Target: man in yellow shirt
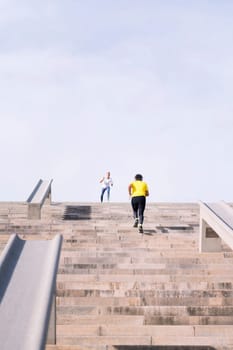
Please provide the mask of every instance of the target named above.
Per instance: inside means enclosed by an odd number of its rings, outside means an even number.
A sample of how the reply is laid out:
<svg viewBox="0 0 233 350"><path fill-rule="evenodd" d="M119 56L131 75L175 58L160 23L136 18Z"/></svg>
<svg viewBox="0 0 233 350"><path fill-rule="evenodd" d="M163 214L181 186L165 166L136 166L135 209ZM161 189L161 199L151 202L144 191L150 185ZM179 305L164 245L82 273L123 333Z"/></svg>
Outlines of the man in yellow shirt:
<svg viewBox="0 0 233 350"><path fill-rule="evenodd" d="M139 227L139 233L143 233L143 230L144 212L146 204L146 197L149 196L149 191L147 183L143 182L143 177L140 173L135 176L135 181L131 182L128 187L128 191L131 198L131 205L132 205L134 220L135 218L134 227Z"/></svg>

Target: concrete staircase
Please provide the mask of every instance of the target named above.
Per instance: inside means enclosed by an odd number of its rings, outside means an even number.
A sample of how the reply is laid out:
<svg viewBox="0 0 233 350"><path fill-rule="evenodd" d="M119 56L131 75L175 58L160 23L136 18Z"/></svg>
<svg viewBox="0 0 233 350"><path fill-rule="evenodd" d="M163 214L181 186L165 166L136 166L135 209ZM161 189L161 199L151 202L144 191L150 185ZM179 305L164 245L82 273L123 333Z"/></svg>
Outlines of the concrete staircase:
<svg viewBox="0 0 233 350"><path fill-rule="evenodd" d="M232 273L233 253L224 244L222 253L198 253L199 212L197 204L172 204L166 203L148 204L145 214L144 235L140 234L132 226L133 222L130 204L122 203L84 204L66 203L55 203L51 206L46 206L42 211L42 219L28 221L26 207L23 203L1 203L0 208L0 249L6 243L9 233L17 233L24 237L33 239L39 235L49 238L57 233L63 233L64 239L57 281L57 346L47 345L46 350L95 350L128 349L132 348L166 350L190 349L233 350L233 296Z"/></svg>

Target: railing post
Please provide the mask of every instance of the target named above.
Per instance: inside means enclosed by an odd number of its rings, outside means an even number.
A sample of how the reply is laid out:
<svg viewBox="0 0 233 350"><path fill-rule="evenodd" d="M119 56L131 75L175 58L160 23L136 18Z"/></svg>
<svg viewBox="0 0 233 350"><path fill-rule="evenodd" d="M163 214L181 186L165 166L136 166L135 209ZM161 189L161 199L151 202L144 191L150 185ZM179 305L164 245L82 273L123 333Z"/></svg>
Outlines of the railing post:
<svg viewBox="0 0 233 350"><path fill-rule="evenodd" d="M200 229L199 248L199 252L217 252L221 251L221 239L211 227L207 224L205 220L204 221L201 214L200 216Z"/></svg>
<svg viewBox="0 0 233 350"><path fill-rule="evenodd" d="M29 203L28 206L28 219L41 219L41 208L39 204Z"/></svg>
<svg viewBox="0 0 233 350"><path fill-rule="evenodd" d="M52 200L51 189L51 184L50 187L49 191L45 200L45 204L50 205L51 205Z"/></svg>

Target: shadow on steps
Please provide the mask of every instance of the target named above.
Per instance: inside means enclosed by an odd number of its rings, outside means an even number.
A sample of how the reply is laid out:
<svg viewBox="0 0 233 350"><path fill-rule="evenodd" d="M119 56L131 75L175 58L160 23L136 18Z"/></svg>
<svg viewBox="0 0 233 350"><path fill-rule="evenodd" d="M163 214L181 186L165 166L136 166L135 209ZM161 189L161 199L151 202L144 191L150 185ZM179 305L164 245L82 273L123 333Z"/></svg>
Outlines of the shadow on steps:
<svg viewBox="0 0 233 350"><path fill-rule="evenodd" d="M76 206L70 205L65 207L65 211L63 216L63 220L90 220L91 218L91 206Z"/></svg>

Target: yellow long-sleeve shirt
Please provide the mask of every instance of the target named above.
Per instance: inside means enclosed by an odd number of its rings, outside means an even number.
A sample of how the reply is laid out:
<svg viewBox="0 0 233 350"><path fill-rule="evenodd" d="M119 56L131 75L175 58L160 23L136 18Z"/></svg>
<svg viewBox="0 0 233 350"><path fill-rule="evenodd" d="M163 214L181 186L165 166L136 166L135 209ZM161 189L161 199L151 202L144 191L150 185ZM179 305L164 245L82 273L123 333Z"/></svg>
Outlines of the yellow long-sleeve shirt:
<svg viewBox="0 0 233 350"><path fill-rule="evenodd" d="M131 195L132 197L141 196L147 196L149 192L147 183L143 182L145 181L140 181L136 180L129 185L131 189Z"/></svg>

